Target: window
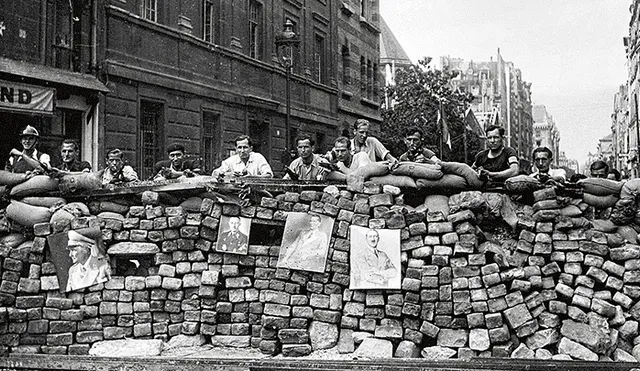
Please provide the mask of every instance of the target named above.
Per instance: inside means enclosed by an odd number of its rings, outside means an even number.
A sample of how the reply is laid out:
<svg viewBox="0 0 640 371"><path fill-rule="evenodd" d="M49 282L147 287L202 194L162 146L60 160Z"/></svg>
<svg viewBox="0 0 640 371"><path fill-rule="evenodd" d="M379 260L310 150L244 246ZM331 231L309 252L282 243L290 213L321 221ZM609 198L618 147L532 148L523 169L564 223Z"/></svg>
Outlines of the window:
<svg viewBox="0 0 640 371"><path fill-rule="evenodd" d="M219 135L217 134L219 130L219 113L208 111L203 111L203 135L202 139L203 145L202 153L204 154L205 169L212 170L217 167L219 162L218 155L218 139Z"/></svg>
<svg viewBox="0 0 640 371"><path fill-rule="evenodd" d="M372 83L373 85L372 90L372 96L374 100L377 100L379 94L378 77L379 72L378 71L378 67L377 63L373 63L372 73L373 77Z"/></svg>
<svg viewBox="0 0 640 371"><path fill-rule="evenodd" d="M366 1L368 0L360 0L360 15L362 18L366 18L366 11L367 13L366 5Z"/></svg>
<svg viewBox="0 0 640 371"><path fill-rule="evenodd" d="M260 38L262 34L262 5L255 0L249 0L249 54L250 58L261 59L261 42Z"/></svg>
<svg viewBox="0 0 640 371"><path fill-rule="evenodd" d="M143 18L154 22L157 22L157 0L142 0L142 9L141 13Z"/></svg>
<svg viewBox="0 0 640 371"><path fill-rule="evenodd" d="M217 26L216 21L218 20L219 8L219 0L205 0L204 5L203 37L204 40L211 43L218 43L218 33L216 30Z"/></svg>
<svg viewBox="0 0 640 371"><path fill-rule="evenodd" d="M153 170L154 165L163 158L163 145L164 107L162 103L143 100L140 103L140 127L138 147L138 167L141 172L141 179L147 179L154 175Z"/></svg>
<svg viewBox="0 0 640 371"><path fill-rule="evenodd" d="M314 54L314 80L319 83L325 83L325 73L325 38L318 34L315 35Z"/></svg>
<svg viewBox="0 0 640 371"><path fill-rule="evenodd" d="M372 62L371 60L367 60L366 71L366 98L371 99L373 95L373 77Z"/></svg>
<svg viewBox="0 0 640 371"><path fill-rule="evenodd" d="M363 55L360 60L360 77L361 93L362 97L366 97L367 86L366 67L366 63L365 58Z"/></svg>
<svg viewBox="0 0 640 371"><path fill-rule="evenodd" d="M348 45L343 45L342 48L342 79L343 85L351 85L351 68L350 51Z"/></svg>

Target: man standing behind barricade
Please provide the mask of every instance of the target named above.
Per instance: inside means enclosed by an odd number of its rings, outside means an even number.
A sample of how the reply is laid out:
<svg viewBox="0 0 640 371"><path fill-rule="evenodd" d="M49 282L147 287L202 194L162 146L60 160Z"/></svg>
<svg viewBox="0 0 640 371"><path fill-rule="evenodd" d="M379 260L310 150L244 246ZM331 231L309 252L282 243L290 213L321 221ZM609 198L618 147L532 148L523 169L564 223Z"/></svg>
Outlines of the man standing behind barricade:
<svg viewBox="0 0 640 371"><path fill-rule="evenodd" d="M175 179L182 176L189 177L193 177L197 175L202 175L201 165L199 159L195 158L190 158L186 154L184 145L177 143L172 143L167 148L169 159L158 162L154 166L154 180Z"/></svg>
<svg viewBox="0 0 640 371"><path fill-rule="evenodd" d="M423 142L424 138L423 133L418 127L410 127L405 133L404 142L408 150L399 157L399 161L405 161L421 163L436 163L440 161L434 152L425 147Z"/></svg>
<svg viewBox="0 0 640 371"><path fill-rule="evenodd" d="M78 143L74 140L70 139L65 139L62 143L60 152L61 156L62 162L57 168L57 170L63 172L67 173L80 172L89 172L93 169L89 162L80 160L79 157L79 147Z"/></svg>
<svg viewBox="0 0 640 371"><path fill-rule="evenodd" d="M292 162L287 169L287 173L284 177L284 179L302 180L324 180L327 172L327 169L317 164L321 156L314 154L315 148L315 141L308 135L304 134L299 136L296 140L299 157Z"/></svg>
<svg viewBox="0 0 640 371"><path fill-rule="evenodd" d="M536 170L530 175L543 183L547 183L549 181L563 183L566 181L566 172L562 169L553 169L549 167L553 158L553 153L548 147L538 147L533 152L533 158Z"/></svg>
<svg viewBox="0 0 640 371"><path fill-rule="evenodd" d="M109 151L106 158L106 168L102 176L102 185L113 184L118 184L139 181L137 173L130 165L126 164L123 152L119 149L116 148Z"/></svg>
<svg viewBox="0 0 640 371"><path fill-rule="evenodd" d="M363 152L352 154L351 147L351 142L348 138L343 136L335 139L333 149L326 156L332 164L333 170L337 170L345 174L348 174L360 167L372 163L367 153Z"/></svg>
<svg viewBox="0 0 640 371"><path fill-rule="evenodd" d="M397 159L391 155L390 151L386 149L382 143L376 138L369 135L369 130L370 124L368 120L364 119L359 119L355 121L353 128L354 130L354 137L351 141L351 151L354 155L360 152L366 152L371 162L387 160L393 162L397 162Z"/></svg>
<svg viewBox="0 0 640 371"><path fill-rule="evenodd" d="M243 177L247 176L273 178L273 171L264 156L259 153L253 151L253 143L250 137L246 135L239 135L235 140L236 153L222 162L221 166L213 171L212 175L218 177L225 175L228 176Z"/></svg>
<svg viewBox="0 0 640 371"><path fill-rule="evenodd" d="M486 136L488 149L479 152L476 156L472 167L477 170L480 178L486 181L501 182L511 177L518 175L519 169L517 153L513 148L504 146L504 128L493 125L486 129Z"/></svg>
<svg viewBox="0 0 640 371"><path fill-rule="evenodd" d="M40 153L36 148L39 140L39 133L34 127L27 125L20 135L20 141L23 148L22 151L13 148L10 153L10 156L5 166L5 170L15 173L27 173L36 170L49 170L51 166L50 163L50 156L44 153Z"/></svg>
<svg viewBox="0 0 640 371"><path fill-rule="evenodd" d="M594 178L606 178L608 177L609 169L609 165L605 162L601 160L595 160L590 166L590 176Z"/></svg>

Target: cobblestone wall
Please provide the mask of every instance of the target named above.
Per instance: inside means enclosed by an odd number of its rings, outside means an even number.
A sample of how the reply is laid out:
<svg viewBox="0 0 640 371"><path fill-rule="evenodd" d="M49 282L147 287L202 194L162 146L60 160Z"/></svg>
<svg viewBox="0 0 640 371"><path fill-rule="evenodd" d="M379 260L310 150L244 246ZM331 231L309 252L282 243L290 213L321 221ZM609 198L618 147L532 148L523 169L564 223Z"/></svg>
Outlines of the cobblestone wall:
<svg viewBox="0 0 640 371"><path fill-rule="evenodd" d="M125 338L158 338L166 340L180 334L205 336L216 346L255 347L268 354L302 355L337 345L340 352L365 351L369 345L379 354L393 352L399 357L462 358L477 356L634 360L640 314L640 250L634 230L585 219L589 209L580 199L559 198L551 188L536 192L534 206L515 203L516 227L513 231L502 220L507 199L500 195L466 191L436 205L406 206L398 188L367 184L362 194L333 189L282 194L275 198L263 198L260 205L245 207L204 198L196 211L192 206L132 205L117 218L113 213L78 217L69 226L36 224L25 242L13 247L8 239L0 248L0 350L7 352L87 354L94 342ZM214 250L221 215L252 217L255 224L280 234L288 211L315 212L335 218L325 274L277 268L279 245L251 244L247 255L223 254ZM113 276L110 281L79 292L61 293L46 237L65 228L77 229L100 225L110 258L147 257L151 263L145 275ZM349 227L353 225L401 230L402 290L349 290Z"/></svg>

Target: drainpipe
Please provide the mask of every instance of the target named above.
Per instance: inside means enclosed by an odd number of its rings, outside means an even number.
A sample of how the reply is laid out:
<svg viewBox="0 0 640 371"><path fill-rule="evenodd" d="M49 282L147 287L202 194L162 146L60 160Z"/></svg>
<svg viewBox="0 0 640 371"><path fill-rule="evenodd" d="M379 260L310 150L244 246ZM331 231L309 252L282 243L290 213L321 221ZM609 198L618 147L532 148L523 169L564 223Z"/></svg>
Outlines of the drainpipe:
<svg viewBox="0 0 640 371"><path fill-rule="evenodd" d="M98 6L98 0L92 0L91 9L92 7L91 22L91 40L90 51L91 49L90 72L93 74L97 73L97 28Z"/></svg>
<svg viewBox="0 0 640 371"><path fill-rule="evenodd" d="M46 54L47 48L46 44L47 36L47 4L48 0L41 0L40 15L40 64L44 65L46 62Z"/></svg>

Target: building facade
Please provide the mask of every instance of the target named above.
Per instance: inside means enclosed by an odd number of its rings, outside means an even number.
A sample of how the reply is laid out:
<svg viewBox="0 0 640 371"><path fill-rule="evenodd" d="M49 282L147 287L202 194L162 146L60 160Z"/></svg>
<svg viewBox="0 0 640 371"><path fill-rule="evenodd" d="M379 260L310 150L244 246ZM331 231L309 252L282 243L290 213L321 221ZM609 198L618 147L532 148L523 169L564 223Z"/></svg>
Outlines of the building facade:
<svg viewBox="0 0 640 371"><path fill-rule="evenodd" d="M522 166L529 167L531 155L533 148L533 123L531 93L531 84L523 80L521 71L515 67L513 63L505 61L502 57L498 48L497 58L482 62L468 61L458 58L440 57L440 66L458 72L458 76L453 80L454 87L460 87L471 93L474 98L471 106L478 120L485 128L490 125L495 124L505 127L506 137L506 145L513 147L523 161Z"/></svg>
<svg viewBox="0 0 640 371"><path fill-rule="evenodd" d="M630 147L631 139L636 143L636 133L629 132L629 110L628 89L626 85L621 85L614 96L613 112L611 116L612 146L613 158L612 163L613 167L622 171L623 170L628 174L633 174L637 176L635 169L634 162L635 153L637 149L636 147Z"/></svg>
<svg viewBox="0 0 640 371"><path fill-rule="evenodd" d="M533 115L534 123L533 127L534 135L534 148L541 147L548 147L554 154L553 164L556 166L560 166L560 134L553 118L549 113L544 105L533 105Z"/></svg>
<svg viewBox="0 0 640 371"><path fill-rule="evenodd" d="M17 132L28 122L43 132L43 147L51 151L63 138L70 137L82 142L82 158L96 164L110 148L120 148L144 179L150 176L154 163L167 157L164 148L173 141L184 144L189 154L203 159L208 172L234 151L234 138L241 133L251 135L255 150L266 156L277 173L290 161L290 153L295 151L294 138L303 132L315 138L318 153L330 149L333 138L341 134L343 127L364 116L376 124L380 121L378 91L379 38L377 1L233 0L142 0L42 1L34 5L12 0L0 0L0 21L7 29L1 37L0 81L16 93L33 85L48 89L54 100L47 112L35 115L1 105L0 122L12 122L9 134L15 141L0 147L0 154L7 154L17 140ZM286 72L275 44L275 37L281 32L286 21L291 21L301 43L292 53L293 63L290 88L291 119L288 131L286 123ZM341 56L332 52L347 45Z"/></svg>
<svg viewBox="0 0 640 371"><path fill-rule="evenodd" d="M99 70L98 39L100 32L97 21L101 4L97 1L28 1L0 0L0 123L3 129L4 140L0 142L0 160L4 165L12 148L20 149L19 134L26 125L33 125L40 133L39 150L51 154L53 165L60 161L59 148L61 141L66 138L73 139L81 143L81 158L96 163L98 156L99 129L104 123L100 113L104 96L110 90L96 77Z"/></svg>

